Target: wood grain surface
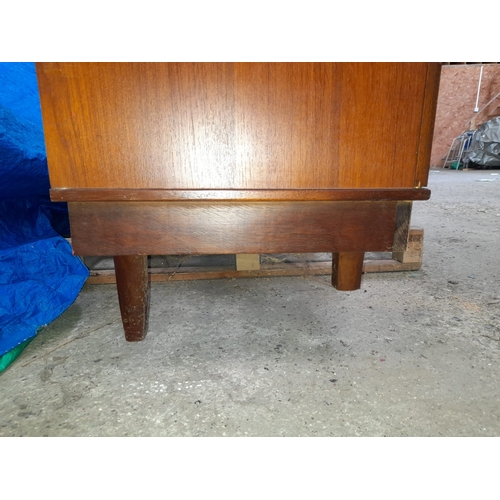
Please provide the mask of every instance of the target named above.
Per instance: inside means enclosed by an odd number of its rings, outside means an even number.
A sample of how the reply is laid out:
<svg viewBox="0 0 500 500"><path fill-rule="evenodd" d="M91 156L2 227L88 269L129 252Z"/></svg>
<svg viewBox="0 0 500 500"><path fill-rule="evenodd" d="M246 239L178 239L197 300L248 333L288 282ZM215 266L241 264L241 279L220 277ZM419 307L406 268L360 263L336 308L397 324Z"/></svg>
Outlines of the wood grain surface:
<svg viewBox="0 0 500 500"><path fill-rule="evenodd" d="M397 202L375 201L299 202L140 202L127 201L123 202L69 202L73 249L77 255L173 255L263 253L343 252L360 251L390 251L393 246Z"/></svg>
<svg viewBox="0 0 500 500"><path fill-rule="evenodd" d="M426 183L426 159L429 154L433 119L433 100L439 75L437 63L37 63L37 67L51 184L54 189L112 189L211 190L412 188Z"/></svg>
<svg viewBox="0 0 500 500"><path fill-rule="evenodd" d="M395 252L405 251L407 246L411 220L412 205L412 201L406 201L402 202L399 202L397 206L396 217L396 224L394 236L394 242L392 251Z"/></svg>
<svg viewBox="0 0 500 500"><path fill-rule="evenodd" d="M143 340L147 332L148 324L149 300L149 287L147 261L147 256L129 255L114 256L115 274L120 308L125 337L127 341L139 341Z"/></svg>
<svg viewBox="0 0 500 500"><path fill-rule="evenodd" d="M441 64L429 64L424 100L424 106L422 116L422 120L416 170L415 186L426 186L428 182L429 169L431 161L432 148L438 97L441 72Z"/></svg>
<svg viewBox="0 0 500 500"><path fill-rule="evenodd" d="M332 286L341 291L349 291L359 289L361 284L364 256L364 252L359 251L355 252L349 252L332 253Z"/></svg>
<svg viewBox="0 0 500 500"><path fill-rule="evenodd" d="M305 189L287 190L283 189L267 190L176 190L141 189L51 189L51 201L174 201L324 201L351 201L418 200L428 200L430 196L430 190L426 188L378 189Z"/></svg>

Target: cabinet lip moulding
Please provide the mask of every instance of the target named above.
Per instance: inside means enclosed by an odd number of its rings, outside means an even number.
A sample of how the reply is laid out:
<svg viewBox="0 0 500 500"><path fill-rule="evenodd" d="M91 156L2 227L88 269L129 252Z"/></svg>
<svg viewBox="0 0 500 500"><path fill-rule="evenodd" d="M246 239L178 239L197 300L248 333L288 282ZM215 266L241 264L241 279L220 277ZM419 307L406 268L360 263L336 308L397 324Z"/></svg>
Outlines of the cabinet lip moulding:
<svg viewBox="0 0 500 500"><path fill-rule="evenodd" d="M219 190L197 189L199 190L124 189L95 188L87 189L57 188L51 190L51 201L64 201L291 201L350 201L429 200L431 192L426 188L414 188L360 189L312 189L236 190L223 189Z"/></svg>

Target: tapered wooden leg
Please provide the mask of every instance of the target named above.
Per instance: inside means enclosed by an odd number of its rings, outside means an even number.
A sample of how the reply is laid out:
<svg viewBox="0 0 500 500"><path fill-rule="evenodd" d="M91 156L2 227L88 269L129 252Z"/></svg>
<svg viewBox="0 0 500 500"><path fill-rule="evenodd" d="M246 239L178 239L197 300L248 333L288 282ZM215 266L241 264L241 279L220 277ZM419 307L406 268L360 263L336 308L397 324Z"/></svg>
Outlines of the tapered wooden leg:
<svg viewBox="0 0 500 500"><path fill-rule="evenodd" d="M115 256L114 259L116 279L119 302L126 341L140 341L144 339L147 331L149 302L149 292L147 266L147 256L140 255L138 256Z"/></svg>
<svg viewBox="0 0 500 500"><path fill-rule="evenodd" d="M332 254L332 284L337 290L345 291L356 290L360 288L364 257L364 252L341 252Z"/></svg>

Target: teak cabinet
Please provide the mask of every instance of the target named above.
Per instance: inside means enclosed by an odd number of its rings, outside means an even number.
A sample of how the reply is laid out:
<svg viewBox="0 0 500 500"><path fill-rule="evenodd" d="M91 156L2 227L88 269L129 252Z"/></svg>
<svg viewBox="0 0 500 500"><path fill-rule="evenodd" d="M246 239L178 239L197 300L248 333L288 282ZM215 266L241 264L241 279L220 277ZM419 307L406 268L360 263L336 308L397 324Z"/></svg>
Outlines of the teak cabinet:
<svg viewBox="0 0 500 500"><path fill-rule="evenodd" d="M364 251L394 251L407 235L412 200L428 200L431 191L426 190L440 71L439 63L36 63L53 200L69 202L72 244L76 255L114 255L119 300L127 340L141 340L146 333L148 298L147 255L333 252L332 284L342 290L359 289Z"/></svg>

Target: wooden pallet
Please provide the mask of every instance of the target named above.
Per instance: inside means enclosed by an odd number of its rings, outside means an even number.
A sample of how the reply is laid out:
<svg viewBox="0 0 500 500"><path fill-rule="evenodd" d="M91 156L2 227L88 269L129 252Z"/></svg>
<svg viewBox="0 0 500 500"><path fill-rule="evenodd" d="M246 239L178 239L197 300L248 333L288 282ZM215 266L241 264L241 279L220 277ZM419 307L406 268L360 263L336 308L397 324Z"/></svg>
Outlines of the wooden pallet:
<svg viewBox="0 0 500 500"><path fill-rule="evenodd" d="M212 266L149 268L150 282L160 282L186 280L271 277L321 275L329 275L332 271L331 260L323 261L286 262L276 260L271 263L261 263L260 255L256 254L236 255L236 268L227 266L223 267L216 267ZM365 259L363 266L363 273L406 271L415 271L421 269L423 249L423 228L410 228L405 251L388 253L388 258L380 259ZM116 283L114 269L90 269L90 275L86 284L105 284Z"/></svg>

